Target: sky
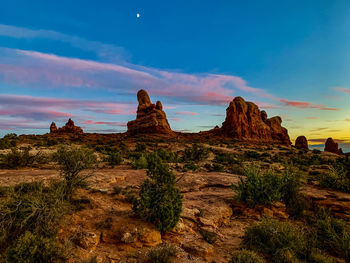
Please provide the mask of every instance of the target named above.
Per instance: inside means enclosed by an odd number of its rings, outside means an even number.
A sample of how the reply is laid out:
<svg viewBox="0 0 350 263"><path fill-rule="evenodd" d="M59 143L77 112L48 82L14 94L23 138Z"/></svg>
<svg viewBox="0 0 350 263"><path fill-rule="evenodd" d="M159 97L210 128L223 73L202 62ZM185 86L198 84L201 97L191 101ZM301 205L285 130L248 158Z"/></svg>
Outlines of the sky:
<svg viewBox="0 0 350 263"><path fill-rule="evenodd" d="M271 117L277 115L281 116L292 140L301 135L305 135L311 144L320 145L329 137L335 138L346 151L350 151L350 55L350 2L346 0L298 0L274 1L270 0L224 1L195 0L159 1L121 1L117 0L83 1L12 0L2 2L0 10L0 137L11 132L19 134L42 134L47 132L52 121L61 127L70 117L87 132L109 133L126 131L126 123L134 119L137 106L136 92L140 89L147 90L153 102L161 99L172 130L190 132L210 129L224 121L226 107L235 96L240 96L249 101L253 101Z"/></svg>

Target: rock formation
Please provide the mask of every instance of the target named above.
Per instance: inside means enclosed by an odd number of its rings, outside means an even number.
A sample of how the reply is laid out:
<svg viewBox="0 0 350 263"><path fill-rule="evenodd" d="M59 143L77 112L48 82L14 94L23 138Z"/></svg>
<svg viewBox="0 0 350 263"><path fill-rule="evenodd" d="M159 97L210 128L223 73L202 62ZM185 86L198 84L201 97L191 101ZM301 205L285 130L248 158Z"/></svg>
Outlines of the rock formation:
<svg viewBox="0 0 350 263"><path fill-rule="evenodd" d="M307 150L309 149L308 146L308 142L305 136L298 136L295 142L295 147L298 149L303 149Z"/></svg>
<svg viewBox="0 0 350 263"><path fill-rule="evenodd" d="M282 121L279 116L268 118L265 111L260 111L257 105L251 102L246 102L242 97L235 97L226 110L226 118L222 125L221 132L224 135L235 139L253 141L264 143L278 143L287 145L291 145L287 129L281 126Z"/></svg>
<svg viewBox="0 0 350 263"><path fill-rule="evenodd" d="M55 123L56 122L52 122L50 126L50 133L54 133L57 132L57 127Z"/></svg>
<svg viewBox="0 0 350 263"><path fill-rule="evenodd" d="M75 126L74 121L70 118L67 123L63 127L59 128L57 128L55 123L53 121L50 127L50 133L67 133L82 134L83 132L82 128L77 126Z"/></svg>
<svg viewBox="0 0 350 263"><path fill-rule="evenodd" d="M139 103L137 111L137 115L136 120L130 121L127 124L128 129L128 133L132 134L153 133L171 134L173 133L171 129L167 120L165 112L163 111L163 107L161 102L157 100L156 104L152 104L148 94L145 90L140 90L137 94L138 103Z"/></svg>
<svg viewBox="0 0 350 263"><path fill-rule="evenodd" d="M338 148L338 143L335 142L332 138L328 138L325 143L325 147L324 151L331 152L337 154L343 154L343 153L341 148Z"/></svg>

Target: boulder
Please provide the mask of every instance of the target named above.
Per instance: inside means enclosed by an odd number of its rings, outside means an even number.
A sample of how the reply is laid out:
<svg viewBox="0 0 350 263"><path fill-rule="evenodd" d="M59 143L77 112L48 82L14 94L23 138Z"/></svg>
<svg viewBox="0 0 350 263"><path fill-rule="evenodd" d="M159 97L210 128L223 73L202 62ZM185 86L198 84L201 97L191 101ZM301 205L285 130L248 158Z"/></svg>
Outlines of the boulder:
<svg viewBox="0 0 350 263"><path fill-rule="evenodd" d="M161 102L157 100L156 104L152 104L148 94L145 90L140 90L137 94L138 103L139 103L137 111L137 115L136 120L130 121L127 124L128 129L128 133L132 135L139 134L161 133L164 134L173 134L167 119Z"/></svg>
<svg viewBox="0 0 350 263"><path fill-rule="evenodd" d="M74 121L70 118L67 123L63 127L59 128L57 128L55 123L53 121L50 127L50 133L70 133L79 134L83 134L83 131L81 127L75 126Z"/></svg>
<svg viewBox="0 0 350 263"><path fill-rule="evenodd" d="M337 154L343 154L342 149L340 148L338 148L338 143L335 142L332 138L328 138L325 143L325 147L324 151L329 152L331 152Z"/></svg>
<svg viewBox="0 0 350 263"><path fill-rule="evenodd" d="M307 150L309 149L308 146L308 142L305 136L298 136L295 142L295 147L298 149L303 149Z"/></svg>
<svg viewBox="0 0 350 263"><path fill-rule="evenodd" d="M260 111L257 105L251 102L247 102L241 97L235 97L226 110L226 118L220 130L221 134L235 139L265 143L277 143L287 145L291 144L287 129L281 126L282 120L279 116L268 118L266 111ZM213 129L214 132L219 130Z"/></svg>

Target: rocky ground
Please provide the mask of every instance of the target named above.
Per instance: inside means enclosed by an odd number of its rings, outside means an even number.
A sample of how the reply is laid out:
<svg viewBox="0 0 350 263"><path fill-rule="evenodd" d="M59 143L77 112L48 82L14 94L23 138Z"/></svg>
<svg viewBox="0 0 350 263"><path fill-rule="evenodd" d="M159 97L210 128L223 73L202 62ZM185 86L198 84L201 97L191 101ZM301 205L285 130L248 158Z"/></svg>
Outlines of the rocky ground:
<svg viewBox="0 0 350 263"><path fill-rule="evenodd" d="M59 233L59 240L69 248L69 262L89 262L93 259L99 262L146 262L146 255L151 248L163 243L172 244L177 247L178 262L229 262L233 252L241 247L242 237L246 228L254 222L258 221L265 216L286 220L289 216L284 205L278 202L268 206L257 206L252 209L234 199L235 193L230 186L238 182L240 175L230 172L209 172L202 168L197 172L185 172L180 169L173 169L178 181L177 184L183 195L183 209L181 218L175 229L162 235L155 226L136 218L133 213L130 198L136 193L146 177L146 170L133 170L129 164L118 165L112 168L102 163L99 168L95 169L92 177L88 178L89 186L85 189L80 189L76 195L77 199L83 200L80 211L67 215L62 223ZM311 180L303 187L302 191L316 206L331 208L337 216L350 222L350 194L321 188ZM47 164L37 168L27 168L12 170L0 169L0 186L16 185L21 182L46 181L57 178L59 174L57 168L52 164ZM218 146L207 146L213 149L232 152L245 151L241 146L229 148ZM215 242L206 241L202 232L209 233L215 233ZM280 169L281 163L264 164L274 169ZM182 146L176 144L169 147L173 150L180 150ZM322 165L311 168L319 171L328 168ZM286 149L277 147L270 151L277 153ZM261 147L260 152L266 151L267 147ZM336 158L332 154L328 154L332 158Z"/></svg>

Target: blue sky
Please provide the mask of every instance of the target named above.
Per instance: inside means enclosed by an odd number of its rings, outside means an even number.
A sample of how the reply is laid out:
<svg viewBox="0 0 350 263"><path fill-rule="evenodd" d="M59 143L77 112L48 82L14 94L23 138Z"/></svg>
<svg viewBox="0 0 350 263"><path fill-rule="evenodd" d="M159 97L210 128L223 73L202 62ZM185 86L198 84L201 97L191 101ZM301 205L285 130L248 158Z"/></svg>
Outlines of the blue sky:
<svg viewBox="0 0 350 263"><path fill-rule="evenodd" d="M205 130L221 124L229 101L235 96L241 96L256 103L268 112L269 116L280 115L292 139L301 134L305 135L316 144L328 137L333 137L345 145L350 142L350 76L349 71L350 51L350 3L346 1L203 1L13 1L2 3L0 16L0 136L9 132L26 133L45 133L51 121L55 121L61 126L70 116L87 131L116 132L125 131L125 123L135 118L137 90L141 88L148 90L153 101L161 99L173 130L192 131Z"/></svg>

